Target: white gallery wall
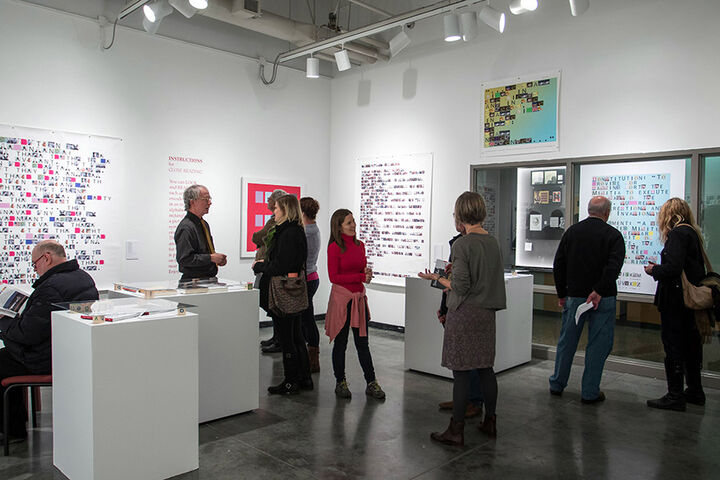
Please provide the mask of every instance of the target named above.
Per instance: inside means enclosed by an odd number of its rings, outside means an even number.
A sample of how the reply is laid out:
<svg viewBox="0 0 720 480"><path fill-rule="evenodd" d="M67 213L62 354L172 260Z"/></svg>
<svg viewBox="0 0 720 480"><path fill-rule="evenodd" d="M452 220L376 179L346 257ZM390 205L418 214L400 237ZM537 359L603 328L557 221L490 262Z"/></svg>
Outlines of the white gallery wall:
<svg viewBox="0 0 720 480"><path fill-rule="evenodd" d="M106 52L99 47L99 27L91 20L12 0L0 0L0 56L5 62L0 79L1 98L0 123L115 137L123 139L126 178L113 180L123 183L122 216L116 220L123 224L124 240L138 240L139 260L122 260L122 280L128 281L168 279L168 156L202 158L205 173L201 180L209 187L214 202L206 218L211 226L217 250L228 255L228 265L221 269L220 276L240 280L252 280L251 259L240 260L241 210L241 178L245 176L303 185L322 205L318 220L321 225L328 224L329 146L329 80L306 81L303 72L281 68L278 82L267 88L258 80L258 66L255 60L118 27L114 46ZM317 295L318 312L324 312L329 288L325 281ZM326 271L323 254L319 268Z"/></svg>
<svg viewBox="0 0 720 480"><path fill-rule="evenodd" d="M578 18L571 17L566 0L544 0L536 12L520 16L509 15L507 31L502 35L481 25L479 38L464 44L444 44L441 18L421 23L408 32L415 44L387 64L353 69L331 81L332 94L330 207L354 207L356 194L355 163L358 158L430 152L434 154L431 245L445 245L455 231L451 214L456 196L470 187L470 165L672 150L720 146L717 126L720 98L714 90L720 70L718 59L720 4L717 0L614 0L592 1L589 12ZM480 152L482 100L482 82L561 69L559 153L482 158ZM404 326L404 288L371 285L368 296L374 321ZM502 1L492 3L497 8L505 8Z"/></svg>

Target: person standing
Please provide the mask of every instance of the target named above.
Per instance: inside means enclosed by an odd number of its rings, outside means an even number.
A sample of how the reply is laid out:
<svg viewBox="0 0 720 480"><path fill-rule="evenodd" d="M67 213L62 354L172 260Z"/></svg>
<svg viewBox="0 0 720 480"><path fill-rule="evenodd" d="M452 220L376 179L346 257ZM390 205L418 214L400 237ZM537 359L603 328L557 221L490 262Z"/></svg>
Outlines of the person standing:
<svg viewBox="0 0 720 480"><path fill-rule="evenodd" d="M283 356L284 378L280 384L268 387L268 393L273 394L290 395L298 393L302 390L311 390L315 387L310 376L308 355L301 328L301 313L284 314L269 309L269 291L272 278L276 276L298 276L304 270L307 256L307 247L298 199L293 195L286 194L275 201L274 215L276 224L267 244L267 260L254 263L254 273L263 273L260 282L260 306L272 316L275 325Z"/></svg>
<svg viewBox="0 0 720 480"><path fill-rule="evenodd" d="M498 435L496 426L497 382L493 368L495 356L496 311L506 309L506 298L503 263L498 242L482 227L486 216L486 209L483 197L478 193L466 191L456 199L454 211L455 220L462 225L466 233L454 242L451 253L452 272L449 278L427 271L419 275L423 278L436 281L448 289L447 304L448 309L443 339L442 366L453 371L453 412L448 428L443 432L434 432L430 435L432 440L454 446L464 446L464 421L468 400L471 377L471 371L475 370L479 376L481 390L485 408L485 418L478 427L480 431L492 437Z"/></svg>
<svg viewBox="0 0 720 480"><path fill-rule="evenodd" d="M338 209L333 213L330 223L330 238L327 253L327 258L329 279L332 285L325 321L325 332L333 344L332 357L333 368L336 381L335 394L341 398L351 398L352 394L348 386L345 373L345 356L349 333L352 330L355 345L367 385L365 391L366 395L381 400L387 397L376 379L373 363L369 347L368 328L370 316L364 284L370 283L373 271L367 267L367 260L364 243L357 239L355 219L348 209Z"/></svg>
<svg viewBox="0 0 720 480"><path fill-rule="evenodd" d="M585 354L585 367L582 380L581 403L590 404L605 401L605 394L599 389L605 362L613 346L617 288L616 281L623 266L625 254L625 244L621 233L607 223L611 210L611 201L603 196L591 197L588 206L588 217L582 221L569 227L562 236L554 260L553 271L559 306L563 309L561 331L557 347L554 374L549 378L550 394L560 396L567 385L571 367L584 324L588 322L588 342ZM575 317L578 307L586 303L592 303L592 308L581 316L576 325Z"/></svg>
<svg viewBox="0 0 720 480"><path fill-rule="evenodd" d="M266 240L270 231L273 229L276 224L274 213L276 199L288 194L283 189L275 189L269 196L267 200L267 208L272 214L261 230L253 233L251 240L256 246L255 262L264 261L267 255L267 251ZM261 349L263 353L277 353L281 351L280 343L277 334L277 327L273 320L273 334L271 338L260 342ZM256 274L255 288L259 288L260 284L261 272Z"/></svg>
<svg viewBox="0 0 720 480"><path fill-rule="evenodd" d="M701 372L703 360L702 338L695 322L694 312L684 306L681 276L684 271L689 282L697 286L706 275L701 234L689 205L681 198L670 198L660 209L658 216L658 225L664 245L660 264L651 263L644 267L645 272L658 281L654 303L660 312L661 322L661 334L665 355L664 361L668 391L663 397L647 401L647 405L652 408L686 411L686 402L704 406L706 400L701 381ZM684 381L687 381L687 389L683 392Z"/></svg>
<svg viewBox="0 0 720 480"><path fill-rule="evenodd" d="M300 204L308 249L306 274L309 306L302 314L302 329L308 350L311 373L316 373L320 371L319 356L319 333L314 316L313 298L319 287L319 276L317 270L317 261L321 244L320 232L316 222L316 216L319 209L319 203L314 198L304 197L300 199Z"/></svg>
<svg viewBox="0 0 720 480"><path fill-rule="evenodd" d="M180 281L184 282L197 279L216 277L218 270L218 266L224 266L227 262L227 255L216 252L209 225L203 218L209 211L212 201L209 191L205 186L196 184L189 187L183 192L183 197L186 215L177 226L174 236L176 247L176 259L182 276Z"/></svg>
<svg viewBox="0 0 720 480"><path fill-rule="evenodd" d="M38 275L38 279L33 284L33 292L27 300L24 310L17 317L0 316L0 339L4 344L4 348L0 349L0 380L14 376L51 374L52 365L51 340L51 311L59 309L51 305L62 302L98 300L99 296L93 278L80 268L76 259L68 260L63 246L54 240L46 240L37 244L32 251L31 256L32 265ZM10 416L6 430L1 434L9 436L10 441L18 441L27 437L25 424L27 417L22 389L15 388L9 393L10 401ZM4 388L0 386L0 412L3 408Z"/></svg>
<svg viewBox="0 0 720 480"><path fill-rule="evenodd" d="M481 414L483 402L479 376L477 370L470 370L470 379L469 396L464 419L473 418ZM440 308L437 313L439 321L444 327L448 310L447 305L447 292L443 291ZM457 221L455 221L455 227L458 234L451 239L449 243L451 250L454 242L465 234L465 227ZM440 402L438 406L440 410L453 410L453 404L452 400L450 401ZM450 273L452 264L450 263L446 268L446 273ZM448 259L451 263L452 258Z"/></svg>

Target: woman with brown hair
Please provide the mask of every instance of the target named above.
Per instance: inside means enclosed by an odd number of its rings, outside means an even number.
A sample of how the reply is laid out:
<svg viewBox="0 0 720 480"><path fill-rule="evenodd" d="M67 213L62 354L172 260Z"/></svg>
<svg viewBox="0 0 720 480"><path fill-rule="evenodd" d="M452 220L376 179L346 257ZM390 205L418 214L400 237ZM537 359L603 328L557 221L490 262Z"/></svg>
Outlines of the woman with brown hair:
<svg viewBox="0 0 720 480"><path fill-rule="evenodd" d="M684 271L689 282L696 285L706 276L701 233L688 203L679 198L671 198L662 205L658 214L658 227L664 244L660 264L651 263L644 267L645 272L658 281L654 302L660 312L661 322L661 335L665 353L665 365L668 393L661 398L647 401L648 406L654 408L685 411L687 402L699 405L705 405L705 396L701 382L702 354L702 338L696 325L693 311L684 306L681 276ZM684 381L688 388L683 392Z"/></svg>
<svg viewBox="0 0 720 480"><path fill-rule="evenodd" d="M365 394L377 399L385 399L385 393L377 382L368 342L368 324L370 317L364 285L371 282L372 270L368 268L364 244L356 238L356 225L352 213L346 209L339 209L332 214L330 225L330 238L327 253L329 279L332 285L325 322L325 332L333 343L332 360L336 384L335 392L338 397L345 398L352 397L345 376L345 355L350 328L352 329L355 345L367 385Z"/></svg>
<svg viewBox="0 0 720 480"><path fill-rule="evenodd" d="M302 314L302 330L307 346L310 364L310 373L320 372L319 357L319 333L314 316L313 298L318 289L320 283L317 268L317 260L321 245L320 232L316 220L316 216L319 209L319 202L311 197L302 197L300 203L307 244L307 264L306 273L308 296L308 307Z"/></svg>
<svg viewBox="0 0 720 480"><path fill-rule="evenodd" d="M273 321L277 326L277 331L283 356L284 378L280 384L268 387L269 394L295 395L302 390L312 390L314 386L310 375L308 355L301 328L301 313L282 316L269 308L269 290L271 278L282 275L299 276L305 268L307 253L307 247L299 202L295 196L287 194L276 199L274 209L275 227L269 232L265 243L267 247L267 260L256 262L253 266L255 273L262 273L260 280L260 306L273 317Z"/></svg>
<svg viewBox="0 0 720 480"><path fill-rule="evenodd" d="M496 424L497 382L493 368L495 356L495 312L506 308L504 269L498 243L482 226L486 216L485 201L479 193L465 192L456 199L454 213L455 218L464 228L466 233L454 242L451 249L452 270L449 278L427 271L419 275L423 278L437 281L448 289L447 302L448 311L446 316L443 342L442 365L453 371L453 414L446 432L432 432L431 439L449 445L464 446L464 421L470 385L470 371L476 370L480 378L480 385L485 407L484 422L478 426L480 431L492 437L497 435Z"/></svg>

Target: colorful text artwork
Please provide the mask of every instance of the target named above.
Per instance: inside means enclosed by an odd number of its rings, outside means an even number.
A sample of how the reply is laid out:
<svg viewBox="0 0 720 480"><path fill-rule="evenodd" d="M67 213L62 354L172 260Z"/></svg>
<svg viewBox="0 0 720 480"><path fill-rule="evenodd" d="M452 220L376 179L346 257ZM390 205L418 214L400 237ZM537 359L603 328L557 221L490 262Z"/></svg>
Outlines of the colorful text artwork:
<svg viewBox="0 0 720 480"><path fill-rule="evenodd" d="M667 173L592 176L592 195L601 195L612 199L612 213L608 223L618 229L624 237L626 249L625 265L644 266L651 262L660 264L660 252L663 248L656 222L658 210L670 197L670 183L671 175ZM624 268L617 284L630 290L641 286L644 273L635 269Z"/></svg>
<svg viewBox="0 0 720 480"><path fill-rule="evenodd" d="M432 162L432 154L422 154L359 160L359 212L357 216L358 236L365 244L368 261L373 269L376 282L404 286L404 277L415 275L429 265L429 238Z"/></svg>
<svg viewBox="0 0 720 480"><path fill-rule="evenodd" d="M112 210L115 195L109 179L115 174L114 163L120 161L116 153L120 140L35 129L0 126L0 240L2 247L0 254L0 282L11 284L32 283L36 277L33 267L31 253L36 243L48 239L55 239L64 246L68 258L77 260L81 268L91 273L97 282L104 272L119 269L119 255L109 253L109 243L115 242L114 249L118 250L119 239L115 238L110 224L117 219Z"/></svg>
<svg viewBox="0 0 720 480"><path fill-rule="evenodd" d="M558 77L553 77L484 89L484 147L488 148L513 145L549 143L557 141L557 121Z"/></svg>

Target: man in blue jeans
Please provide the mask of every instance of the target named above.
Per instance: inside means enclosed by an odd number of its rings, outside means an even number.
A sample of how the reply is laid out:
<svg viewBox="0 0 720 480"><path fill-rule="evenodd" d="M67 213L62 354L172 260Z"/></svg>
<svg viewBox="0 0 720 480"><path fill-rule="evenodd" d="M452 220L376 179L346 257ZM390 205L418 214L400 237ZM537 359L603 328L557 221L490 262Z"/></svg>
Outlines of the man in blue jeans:
<svg viewBox="0 0 720 480"><path fill-rule="evenodd" d="M604 197L595 195L588 204L588 217L582 221L569 227L563 235L554 259L553 270L559 306L563 308L561 332L557 348L554 374L549 378L550 394L560 396L566 386L579 339L584 325L588 323L588 342L585 354L585 367L582 379L581 403L592 404L605 400L605 396L599 387L605 362L612 349L613 343L617 290L616 281L623 265L625 254L624 238L618 230L607 224L611 209L611 201ZM592 308L581 315L577 324L575 320L576 310L584 303L592 303Z"/></svg>

